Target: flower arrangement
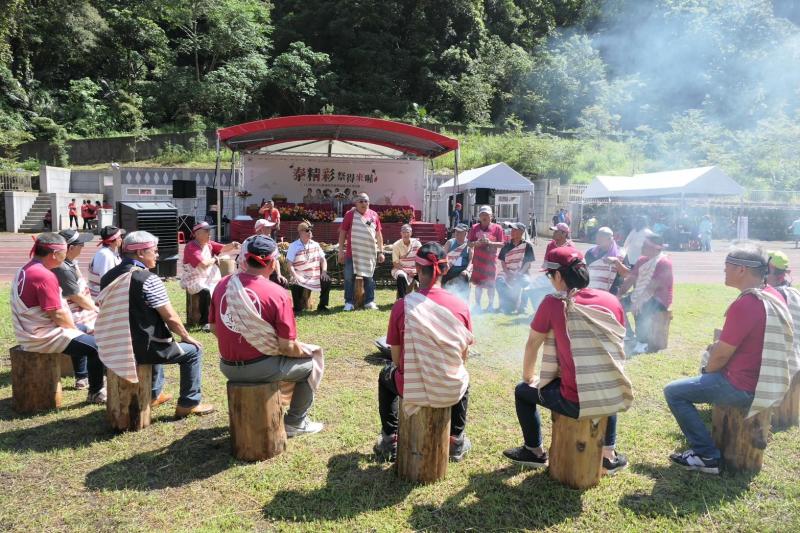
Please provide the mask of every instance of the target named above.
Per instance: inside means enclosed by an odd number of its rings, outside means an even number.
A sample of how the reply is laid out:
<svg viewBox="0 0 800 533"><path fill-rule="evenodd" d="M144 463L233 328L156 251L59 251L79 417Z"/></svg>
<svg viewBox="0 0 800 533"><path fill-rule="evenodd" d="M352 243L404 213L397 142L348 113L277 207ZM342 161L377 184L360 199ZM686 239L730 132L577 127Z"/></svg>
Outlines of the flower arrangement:
<svg viewBox="0 0 800 533"><path fill-rule="evenodd" d="M278 208L282 220L291 221L298 221L307 220L311 222L332 222L335 218L335 213L330 210L324 210L320 209L314 210L307 210L302 204L289 207L282 207Z"/></svg>
<svg viewBox="0 0 800 533"><path fill-rule="evenodd" d="M390 208L380 212L379 214L381 222L402 222L406 223L412 220L414 214L412 208Z"/></svg>

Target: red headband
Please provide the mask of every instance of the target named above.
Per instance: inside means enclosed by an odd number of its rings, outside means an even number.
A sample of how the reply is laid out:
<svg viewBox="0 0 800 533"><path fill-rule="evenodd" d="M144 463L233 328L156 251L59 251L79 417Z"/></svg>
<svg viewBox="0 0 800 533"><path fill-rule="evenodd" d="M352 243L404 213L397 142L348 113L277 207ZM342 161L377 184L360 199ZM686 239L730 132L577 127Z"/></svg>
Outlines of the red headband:
<svg viewBox="0 0 800 533"><path fill-rule="evenodd" d="M137 243L133 243L125 245L124 248L125 252L130 251L145 250L156 246L158 244L154 241L146 241L148 242Z"/></svg>
<svg viewBox="0 0 800 533"><path fill-rule="evenodd" d="M29 253L29 257L33 257L36 249L37 245L42 247L51 251L56 251L67 250L67 244L53 243L42 243L34 238L34 243Z"/></svg>
<svg viewBox="0 0 800 533"><path fill-rule="evenodd" d="M437 277L441 275L440 264L447 264L447 259L445 258L439 259L436 254L430 251L425 258L418 256L415 257L415 263L425 266L433 266L433 270L432 285L436 282Z"/></svg>
<svg viewBox="0 0 800 533"><path fill-rule="evenodd" d="M118 238L120 237L121 230L118 229L116 232L103 239L99 242L97 246L99 247L105 244L109 244L113 242Z"/></svg>
<svg viewBox="0 0 800 533"><path fill-rule="evenodd" d="M245 259L253 259L264 267L268 267L267 262L271 262L274 258L271 256L263 257L246 251L245 255Z"/></svg>

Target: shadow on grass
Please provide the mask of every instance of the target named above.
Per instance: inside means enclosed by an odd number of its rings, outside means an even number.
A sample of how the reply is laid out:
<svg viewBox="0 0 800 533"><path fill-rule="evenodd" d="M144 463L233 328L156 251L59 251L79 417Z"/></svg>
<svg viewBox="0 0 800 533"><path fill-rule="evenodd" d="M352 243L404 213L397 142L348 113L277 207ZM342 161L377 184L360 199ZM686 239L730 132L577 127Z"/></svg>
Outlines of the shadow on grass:
<svg viewBox="0 0 800 533"><path fill-rule="evenodd" d="M373 456L354 452L332 456L328 463L328 473L325 487L309 492L297 491L284 491L277 493L270 503L263 508L263 514L267 520L284 520L296 522L350 518L365 512L382 509L395 505L404 500L414 485L409 483L399 481L395 475L392 468L373 462Z"/></svg>
<svg viewBox="0 0 800 533"><path fill-rule="evenodd" d="M379 351L375 351L364 356L364 361L372 365L382 367L391 362L391 358L387 358L383 353Z"/></svg>
<svg viewBox="0 0 800 533"><path fill-rule="evenodd" d="M5 387L10 387L11 385L11 372L10 370L5 372L0 372L0 388Z"/></svg>
<svg viewBox="0 0 800 533"><path fill-rule="evenodd" d="M183 437L159 449L138 454L130 458L105 465L88 473L85 480L85 486L91 490L131 490L146 491L180 486L215 475L229 467L232 460L228 450L230 445L227 428L223 427L192 430Z"/></svg>
<svg viewBox="0 0 800 533"><path fill-rule="evenodd" d="M635 464L630 467L633 472L655 479L655 484L650 492L640 491L626 495L620 499L620 505L629 509L638 515L648 517L682 517L696 515L704 515L723 504L734 500L747 491L755 473L740 473L724 472L719 476L687 471L677 466L658 466L650 464Z"/></svg>
<svg viewBox="0 0 800 533"><path fill-rule="evenodd" d="M555 526L569 518L579 515L582 510L581 491L571 489L551 480L545 470L530 471L518 485L509 485L506 481L520 473L520 468L515 465L495 471L471 475L467 486L440 505L421 505L415 506L409 519L409 525L416 530L443 531L522 529L543 529Z"/></svg>
<svg viewBox="0 0 800 533"><path fill-rule="evenodd" d="M0 450L16 452L32 451L39 452L47 452L57 449L78 448L83 447L95 442L111 439L114 435L111 431L105 419L106 414L105 409L99 409L78 418L63 418L34 427L9 431L0 434ZM29 418L37 415L18 415L11 410L9 398L0 402L0 418L5 419L8 412L12 418ZM83 408L86 404L77 404L73 408ZM67 408L58 410L61 412L71 409Z"/></svg>

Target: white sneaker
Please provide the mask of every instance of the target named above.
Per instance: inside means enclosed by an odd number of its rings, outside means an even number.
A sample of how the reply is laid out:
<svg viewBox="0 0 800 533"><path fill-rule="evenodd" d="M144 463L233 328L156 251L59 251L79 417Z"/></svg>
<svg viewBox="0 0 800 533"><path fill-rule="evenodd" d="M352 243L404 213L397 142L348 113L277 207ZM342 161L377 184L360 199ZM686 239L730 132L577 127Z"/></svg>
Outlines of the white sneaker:
<svg viewBox="0 0 800 533"><path fill-rule="evenodd" d="M210 333L211 331L211 329L210 324L204 324L202 327L202 331L205 333Z"/></svg>
<svg viewBox="0 0 800 533"><path fill-rule="evenodd" d="M343 311L353 311L354 309L354 305L349 303L346 303L344 306Z"/></svg>
<svg viewBox="0 0 800 533"><path fill-rule="evenodd" d="M633 354L642 354L647 352L648 346L647 344L639 342L635 347L633 350Z"/></svg>
<svg viewBox="0 0 800 533"><path fill-rule="evenodd" d="M107 400L107 394L105 386L99 391L95 393L89 393L87 397L87 403L98 404L105 404Z"/></svg>
<svg viewBox="0 0 800 533"><path fill-rule="evenodd" d="M324 428L324 424L320 422L315 422L311 421L306 418L303 422L302 426L298 427L285 424L285 430L288 438L292 438L299 435L308 434L312 434L320 432Z"/></svg>
<svg viewBox="0 0 800 533"><path fill-rule="evenodd" d="M378 308L377 304L375 302L371 302L367 304L365 304L364 309L369 310L377 310Z"/></svg>

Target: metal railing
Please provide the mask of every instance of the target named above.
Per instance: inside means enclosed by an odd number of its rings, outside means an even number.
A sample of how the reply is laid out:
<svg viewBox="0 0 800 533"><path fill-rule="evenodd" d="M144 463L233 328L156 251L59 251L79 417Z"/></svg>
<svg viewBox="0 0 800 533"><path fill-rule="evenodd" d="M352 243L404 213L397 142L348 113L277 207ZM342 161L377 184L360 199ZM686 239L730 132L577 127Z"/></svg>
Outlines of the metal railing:
<svg viewBox="0 0 800 533"><path fill-rule="evenodd" d="M0 190L7 191L34 191L33 176L32 174L26 172L8 171L0 171Z"/></svg>

